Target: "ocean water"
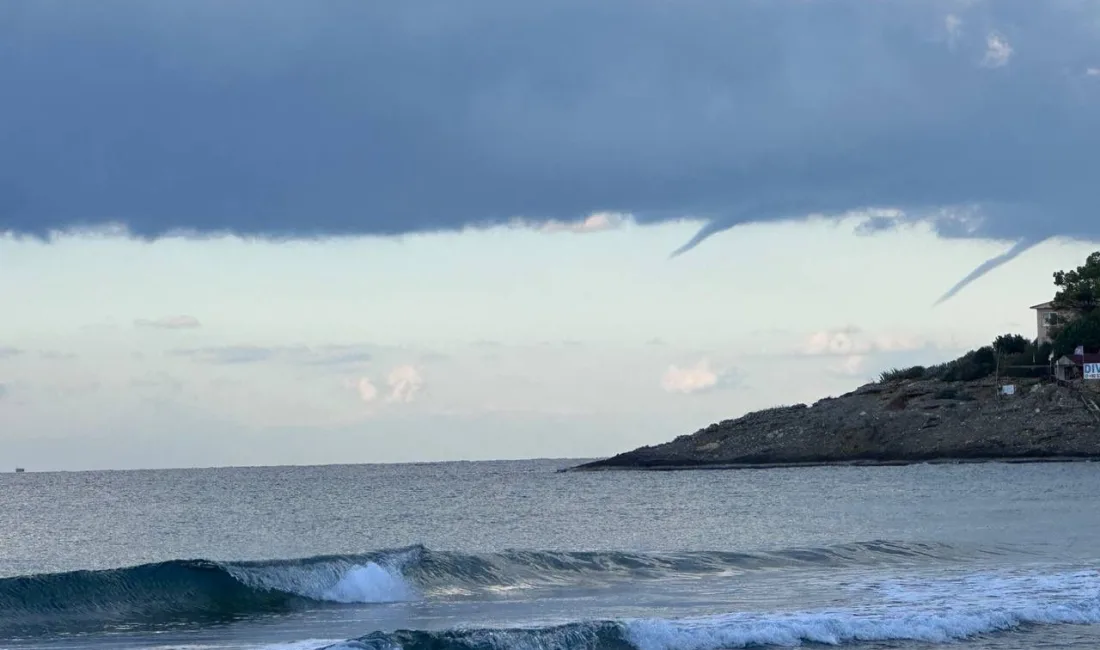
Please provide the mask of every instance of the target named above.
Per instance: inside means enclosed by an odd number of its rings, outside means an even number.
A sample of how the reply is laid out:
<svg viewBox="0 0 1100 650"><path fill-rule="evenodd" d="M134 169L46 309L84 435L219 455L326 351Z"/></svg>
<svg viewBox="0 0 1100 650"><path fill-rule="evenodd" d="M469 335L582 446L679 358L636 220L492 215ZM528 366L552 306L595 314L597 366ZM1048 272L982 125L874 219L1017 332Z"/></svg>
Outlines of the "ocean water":
<svg viewBox="0 0 1100 650"><path fill-rule="evenodd" d="M866 648L1100 648L1100 464L962 465L645 473L556 473L566 461L379 465L0 475L0 648L255 649L368 648L374 650L683 650L830 645Z"/></svg>

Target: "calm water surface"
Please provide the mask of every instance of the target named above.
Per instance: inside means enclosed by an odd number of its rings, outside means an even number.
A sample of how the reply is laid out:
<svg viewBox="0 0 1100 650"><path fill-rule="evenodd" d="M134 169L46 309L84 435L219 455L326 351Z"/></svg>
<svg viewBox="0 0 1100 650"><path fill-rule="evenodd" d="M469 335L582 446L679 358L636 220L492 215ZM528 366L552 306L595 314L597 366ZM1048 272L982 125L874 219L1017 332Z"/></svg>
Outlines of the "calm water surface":
<svg viewBox="0 0 1100 650"><path fill-rule="evenodd" d="M407 650L494 649L695 650L822 643L872 648L929 648L951 643L973 648L1091 648L1100 646L1100 464L982 465L794 469L711 472L558 474L565 461L381 465L0 475L0 648L403 648Z"/></svg>

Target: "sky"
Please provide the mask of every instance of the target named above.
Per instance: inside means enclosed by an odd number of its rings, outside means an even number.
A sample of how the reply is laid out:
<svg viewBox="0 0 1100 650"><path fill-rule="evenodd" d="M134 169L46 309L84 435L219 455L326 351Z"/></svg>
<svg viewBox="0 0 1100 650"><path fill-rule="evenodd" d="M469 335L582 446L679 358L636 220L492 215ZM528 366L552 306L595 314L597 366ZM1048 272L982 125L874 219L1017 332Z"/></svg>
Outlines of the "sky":
<svg viewBox="0 0 1100 650"><path fill-rule="evenodd" d="M599 456L662 441L750 410L844 393L891 367L942 361L1009 331L1034 336L1032 305L1052 297L1052 271L1079 265L1100 239L1096 206L1100 125L1100 0L686 1L395 3L194 0L187 3L10 1L0 4L0 463L35 470Z"/></svg>

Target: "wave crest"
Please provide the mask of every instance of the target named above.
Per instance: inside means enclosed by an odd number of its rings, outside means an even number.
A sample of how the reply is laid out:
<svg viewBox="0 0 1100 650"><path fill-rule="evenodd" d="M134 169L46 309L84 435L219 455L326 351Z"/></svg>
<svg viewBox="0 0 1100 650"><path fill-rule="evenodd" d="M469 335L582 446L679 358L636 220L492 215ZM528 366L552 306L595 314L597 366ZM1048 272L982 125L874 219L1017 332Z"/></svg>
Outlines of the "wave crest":
<svg viewBox="0 0 1100 650"><path fill-rule="evenodd" d="M290 561L251 563L222 563L203 560L178 560L110 570L80 571L0 579L0 635L31 634L73 629L93 629L120 623L154 625L175 622L205 622L230 620L254 614L287 612L321 602L346 603L389 603L415 599L419 595L390 560L366 557L337 557Z"/></svg>
<svg viewBox="0 0 1100 650"><path fill-rule="evenodd" d="M259 613L275 613L327 603L389 603L522 586L580 585L618 580L721 573L783 567L810 566L823 567L955 559L969 554L961 549L939 545L877 541L812 549L790 549L760 553L701 552L667 553L511 551L481 554L430 551L421 545L356 555L337 555L288 560L229 562L178 560L117 569L49 574L0 579L0 634L125 623L133 624L232 619Z"/></svg>
<svg viewBox="0 0 1100 650"><path fill-rule="evenodd" d="M1056 624L1100 624L1100 605L1095 598L1068 602L1037 602L998 608L960 608L937 612L863 611L814 612L782 614L735 614L689 619L669 620L597 621L538 628L482 629L437 632L417 631L379 632L329 646L326 650L723 650L757 647L793 647L809 644L836 646L872 642L905 642L948 643L1031 625Z"/></svg>

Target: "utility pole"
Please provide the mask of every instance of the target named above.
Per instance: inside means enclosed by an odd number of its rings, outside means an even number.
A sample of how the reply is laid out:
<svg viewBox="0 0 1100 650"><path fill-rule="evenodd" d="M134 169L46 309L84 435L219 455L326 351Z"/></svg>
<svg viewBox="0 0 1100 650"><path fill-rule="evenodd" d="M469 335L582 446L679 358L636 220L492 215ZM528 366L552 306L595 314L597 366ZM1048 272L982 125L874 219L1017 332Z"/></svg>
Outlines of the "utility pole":
<svg viewBox="0 0 1100 650"><path fill-rule="evenodd" d="M1000 378L1000 368L1001 356L1000 351L995 344L994 346L995 358L995 388L997 399L1000 400L1002 392Z"/></svg>

